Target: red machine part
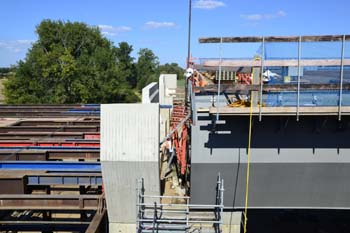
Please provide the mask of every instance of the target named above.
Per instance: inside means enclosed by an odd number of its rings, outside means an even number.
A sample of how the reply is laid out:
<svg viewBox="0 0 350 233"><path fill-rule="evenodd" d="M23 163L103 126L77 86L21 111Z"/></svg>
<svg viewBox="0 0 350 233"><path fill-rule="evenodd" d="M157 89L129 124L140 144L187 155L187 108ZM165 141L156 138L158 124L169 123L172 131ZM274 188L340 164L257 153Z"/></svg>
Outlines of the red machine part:
<svg viewBox="0 0 350 233"><path fill-rule="evenodd" d="M181 146L180 159L179 158L181 169L181 174L184 175L186 171L187 165L187 146L187 129L186 125L183 125L182 132L181 142Z"/></svg>
<svg viewBox="0 0 350 233"><path fill-rule="evenodd" d="M175 131L172 137L173 142L176 150L177 160L179 162L181 174L184 175L186 171L187 165L187 134L188 136L187 126L184 124L182 127L181 136L178 135L178 131ZM173 125L173 127L176 127L176 125Z"/></svg>
<svg viewBox="0 0 350 233"><path fill-rule="evenodd" d="M175 130L175 131L172 136L172 141L174 146L176 150L176 154L178 163L180 165L180 169L181 175L185 175L187 167L187 140L188 130L186 124L183 124L181 130ZM175 129L181 121L187 117L188 113L187 109L183 102L184 101L174 101L174 106L173 107L171 121L172 129Z"/></svg>
<svg viewBox="0 0 350 233"><path fill-rule="evenodd" d="M235 74L237 75L237 82L241 84L252 84L252 80L251 75L250 73L239 73Z"/></svg>

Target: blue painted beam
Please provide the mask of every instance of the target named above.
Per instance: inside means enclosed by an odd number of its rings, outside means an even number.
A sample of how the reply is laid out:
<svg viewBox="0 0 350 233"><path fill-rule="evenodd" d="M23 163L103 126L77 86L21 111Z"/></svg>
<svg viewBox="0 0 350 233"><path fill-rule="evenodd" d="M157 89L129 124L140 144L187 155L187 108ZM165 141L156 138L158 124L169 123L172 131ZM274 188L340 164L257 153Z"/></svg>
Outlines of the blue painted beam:
<svg viewBox="0 0 350 233"><path fill-rule="evenodd" d="M173 108L173 105L159 105L160 108L165 109L169 109Z"/></svg>
<svg viewBox="0 0 350 233"><path fill-rule="evenodd" d="M82 185L102 185L102 173L98 174L94 173L92 174L86 173L88 174L82 174L80 173L75 175L71 173L69 174L54 174L32 175L28 175L28 185Z"/></svg>
<svg viewBox="0 0 350 233"><path fill-rule="evenodd" d="M56 171L89 172L101 172L101 164L98 162L74 162L46 161L42 162L34 161L0 161L0 170L43 170L52 172Z"/></svg>

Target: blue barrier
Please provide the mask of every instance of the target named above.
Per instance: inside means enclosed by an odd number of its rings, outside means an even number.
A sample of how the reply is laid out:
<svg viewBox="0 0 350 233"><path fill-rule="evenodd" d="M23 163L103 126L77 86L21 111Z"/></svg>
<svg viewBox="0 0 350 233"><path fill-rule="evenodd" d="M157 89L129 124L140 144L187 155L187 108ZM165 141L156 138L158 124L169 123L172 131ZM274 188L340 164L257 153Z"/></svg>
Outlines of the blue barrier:
<svg viewBox="0 0 350 233"><path fill-rule="evenodd" d="M52 161L48 162L28 161L0 161L0 170L37 170L52 171L50 172L57 171L80 171L97 172L101 172L101 164L98 162L62 162Z"/></svg>
<svg viewBox="0 0 350 233"><path fill-rule="evenodd" d="M301 91L300 95L299 106L338 106L339 102L339 91ZM270 106L274 107L279 106L297 106L297 92L293 91L293 92L284 91L286 92L276 92L270 93L263 97L266 104L266 106ZM342 106L350 106L350 91L344 90L342 97Z"/></svg>
<svg viewBox="0 0 350 233"><path fill-rule="evenodd" d="M83 104L80 106L85 107L85 106L92 107L98 107L99 109L100 105L101 104Z"/></svg>

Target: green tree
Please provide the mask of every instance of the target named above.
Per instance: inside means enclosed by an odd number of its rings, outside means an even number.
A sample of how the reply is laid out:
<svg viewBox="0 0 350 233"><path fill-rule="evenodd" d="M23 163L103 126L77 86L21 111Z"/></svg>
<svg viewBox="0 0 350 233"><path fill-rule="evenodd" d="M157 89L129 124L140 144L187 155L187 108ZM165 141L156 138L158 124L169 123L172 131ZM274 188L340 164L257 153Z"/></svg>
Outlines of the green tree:
<svg viewBox="0 0 350 233"><path fill-rule="evenodd" d="M180 67L177 63L167 63L163 65L161 65L158 67L158 71L159 75L162 74L176 74L178 80L184 79L184 69Z"/></svg>
<svg viewBox="0 0 350 233"><path fill-rule="evenodd" d="M90 27L84 23L44 20L37 26L36 31L38 35L38 39L29 50L24 61L20 61L17 65L14 77L9 79L5 84L5 95L7 103L13 104L34 103L96 103L119 102L135 102L138 98L131 89L127 80L130 75L125 75L129 68L124 68L119 64L122 56L118 53L120 49L114 47L112 43L101 35L101 33L97 27Z"/></svg>
<svg viewBox="0 0 350 233"><path fill-rule="evenodd" d="M158 57L154 54L152 50L146 48L142 48L138 53L138 60L136 65L137 75L137 88L140 90L148 84L152 82L157 82L158 80L157 70L159 65Z"/></svg>
<svg viewBox="0 0 350 233"><path fill-rule="evenodd" d="M132 88L135 88L137 84L136 69L134 62L134 58L132 56L131 58L131 53L133 50L132 46L130 45L126 42L120 42L118 48L116 48L116 53L118 64L117 66L119 71L123 77L129 84Z"/></svg>

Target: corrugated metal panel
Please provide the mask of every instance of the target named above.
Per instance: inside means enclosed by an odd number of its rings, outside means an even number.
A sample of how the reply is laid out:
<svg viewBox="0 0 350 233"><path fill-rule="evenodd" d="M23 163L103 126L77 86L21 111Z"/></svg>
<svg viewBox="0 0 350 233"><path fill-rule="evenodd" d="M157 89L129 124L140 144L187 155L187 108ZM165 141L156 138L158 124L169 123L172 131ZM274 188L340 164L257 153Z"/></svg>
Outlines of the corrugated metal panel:
<svg viewBox="0 0 350 233"><path fill-rule="evenodd" d="M159 162L102 162L102 171L108 211L109 222L122 223L136 223L136 180L143 177L145 181L145 189L147 194L160 195L159 172Z"/></svg>
<svg viewBox="0 0 350 233"><path fill-rule="evenodd" d="M101 161L158 161L159 155L159 104L102 104L101 109Z"/></svg>

